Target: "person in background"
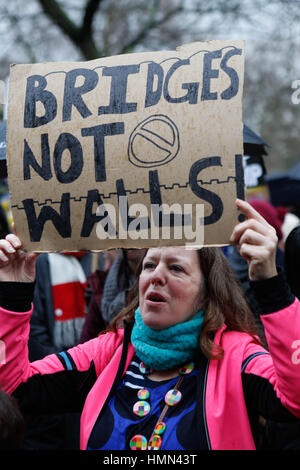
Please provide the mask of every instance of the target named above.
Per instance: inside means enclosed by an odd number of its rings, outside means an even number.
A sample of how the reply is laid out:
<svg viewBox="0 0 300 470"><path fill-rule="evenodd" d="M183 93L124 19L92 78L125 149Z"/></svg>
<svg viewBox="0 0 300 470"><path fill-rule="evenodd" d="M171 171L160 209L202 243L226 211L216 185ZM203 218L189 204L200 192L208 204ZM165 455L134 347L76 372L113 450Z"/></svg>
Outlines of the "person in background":
<svg viewBox="0 0 300 470"><path fill-rule="evenodd" d="M101 306L101 301L103 294L105 282L109 271L114 261L119 253L119 249L110 249L112 250L107 250L101 253L103 256L102 260L103 262L93 270L87 279L86 301L87 311L81 333L79 343L83 343L95 337L106 328L106 323L102 315Z"/></svg>
<svg viewBox="0 0 300 470"><path fill-rule="evenodd" d="M78 344L85 319L86 311L85 297L87 284L87 277L91 272L91 253L76 252L68 253L48 253L39 255L36 264L37 273L34 294L34 308L30 324L29 356L31 361L41 359L46 355L72 347Z"/></svg>
<svg viewBox="0 0 300 470"><path fill-rule="evenodd" d="M130 289L136 280L136 271L139 264L145 253L145 249L122 249L114 261L109 272L105 283L102 300L101 301L101 307L103 318L108 326L114 318L122 309L126 304L126 298Z"/></svg>
<svg viewBox="0 0 300 470"><path fill-rule="evenodd" d="M128 293L136 280L136 271L141 260L145 253L145 249L120 249L115 255L107 271L97 271L88 278L93 292L88 306L88 310L80 339L81 344L99 335L99 333L108 327L110 323L120 310L126 306ZM108 252L109 259L111 260L111 256Z"/></svg>
<svg viewBox="0 0 300 470"><path fill-rule="evenodd" d="M282 241L282 248L284 252L285 250L285 244L286 240L290 233L294 229L300 225L300 220L298 216L288 210L287 210L284 216L283 221L281 228L283 234Z"/></svg>
<svg viewBox="0 0 300 470"><path fill-rule="evenodd" d="M108 249L103 252L104 263L103 270L107 272L108 272L113 263L115 259L118 255L120 251L120 249Z"/></svg>

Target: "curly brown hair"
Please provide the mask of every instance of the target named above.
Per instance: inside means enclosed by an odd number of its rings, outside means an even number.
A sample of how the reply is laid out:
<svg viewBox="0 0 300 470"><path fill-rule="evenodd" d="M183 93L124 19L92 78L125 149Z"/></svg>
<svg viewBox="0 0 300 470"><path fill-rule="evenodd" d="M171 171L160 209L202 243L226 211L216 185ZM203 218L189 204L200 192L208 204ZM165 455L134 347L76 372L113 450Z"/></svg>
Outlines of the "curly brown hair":
<svg viewBox="0 0 300 470"><path fill-rule="evenodd" d="M199 339L199 346L204 355L209 358L218 359L222 358L224 352L222 348L215 345L214 338L216 331L220 329L225 322L228 330L233 330L247 333L253 337L257 342L262 343L259 339L259 333L255 325L254 317L246 301L240 288L235 279L229 264L221 249L216 247L204 247L197 250L201 269L204 278L204 282L201 286L202 293L201 298L201 307L205 313L205 317L203 322ZM111 325L111 329L115 332L120 325L120 322L124 320L130 321L134 319L135 311L139 304L138 283L139 275L142 268L142 260L136 272L137 279L128 296L128 304L114 319Z"/></svg>

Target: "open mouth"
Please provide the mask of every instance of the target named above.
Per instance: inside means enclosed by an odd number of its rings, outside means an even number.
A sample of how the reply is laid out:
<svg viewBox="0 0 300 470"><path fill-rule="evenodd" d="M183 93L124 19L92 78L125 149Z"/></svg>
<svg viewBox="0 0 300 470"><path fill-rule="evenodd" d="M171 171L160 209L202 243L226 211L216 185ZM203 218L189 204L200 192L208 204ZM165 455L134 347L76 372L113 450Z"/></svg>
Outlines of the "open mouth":
<svg viewBox="0 0 300 470"><path fill-rule="evenodd" d="M157 293L149 293L146 298L146 300L150 300L149 301L158 303L162 302L166 302L166 300L161 294Z"/></svg>

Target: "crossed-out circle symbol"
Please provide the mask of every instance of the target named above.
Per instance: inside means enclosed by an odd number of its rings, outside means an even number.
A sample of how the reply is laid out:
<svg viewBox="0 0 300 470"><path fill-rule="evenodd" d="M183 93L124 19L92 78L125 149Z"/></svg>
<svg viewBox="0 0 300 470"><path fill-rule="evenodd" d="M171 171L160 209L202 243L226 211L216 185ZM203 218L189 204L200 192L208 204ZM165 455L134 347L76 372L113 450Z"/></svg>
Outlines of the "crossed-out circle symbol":
<svg viewBox="0 0 300 470"><path fill-rule="evenodd" d="M134 165L140 167L149 168L164 165L168 163L175 158L178 153L180 146L179 132L177 127L173 121L168 117L164 115L152 115L137 125L130 135L128 147L128 157L130 162Z"/></svg>

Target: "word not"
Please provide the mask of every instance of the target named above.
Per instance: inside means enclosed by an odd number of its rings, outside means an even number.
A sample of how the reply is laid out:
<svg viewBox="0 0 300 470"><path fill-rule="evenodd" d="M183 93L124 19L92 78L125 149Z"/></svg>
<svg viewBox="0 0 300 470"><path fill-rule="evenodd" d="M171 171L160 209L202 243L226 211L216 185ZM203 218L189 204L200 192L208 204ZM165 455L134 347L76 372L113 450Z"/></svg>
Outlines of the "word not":
<svg viewBox="0 0 300 470"><path fill-rule="evenodd" d="M170 103L180 103L187 102L192 105L197 104L199 94L200 82L181 83L181 90L187 91L180 96L171 96L169 86L170 82L173 77L177 79L181 68L190 65L190 59L178 59L166 72L160 64L152 61L148 64L144 87L145 91L144 108L156 105L163 98ZM47 80L44 76L37 74L27 77L27 82L24 112L24 128L34 128L47 124L56 118L58 111L58 102L54 93L47 88L48 84ZM93 115L82 96L102 86L98 73L94 70L86 68L77 68L65 73L65 77L61 116L63 122L71 120L73 107L77 109L83 119ZM233 55L242 55L242 50L237 48L227 50L222 58L223 50L217 50L204 53L203 60L203 68L200 101L218 100L218 92L211 92L211 80L217 79L221 70L230 78L230 85L220 93L220 99L229 100L236 95L239 89L239 79L237 71L227 63ZM117 114L125 114L137 111L138 102L126 102L128 80L129 76L139 74L141 70L141 64L119 65L102 68L102 77L111 77L110 91L110 101L108 105L99 105L98 110L98 115ZM44 115L37 115L37 102L43 103ZM219 68L213 68L214 59L221 59ZM78 86L78 79L83 80L82 84Z"/></svg>
<svg viewBox="0 0 300 470"><path fill-rule="evenodd" d="M60 134L55 144L52 158L51 159L48 134L41 134L41 165L38 161L32 151L26 139L24 139L23 168L24 181L31 179L31 168L42 178L46 181L52 180L53 174L51 166L51 161L53 158L53 169L56 177L59 182L64 184L68 184L73 182L79 178L83 170L84 160L84 156L81 143L73 134L64 132ZM92 137L94 145L94 159L95 181L100 182L106 181L105 141L105 137L124 134L124 123L120 122L100 125L81 129L81 135L84 137ZM67 170L63 170L63 154L68 150L70 157L70 164Z"/></svg>

